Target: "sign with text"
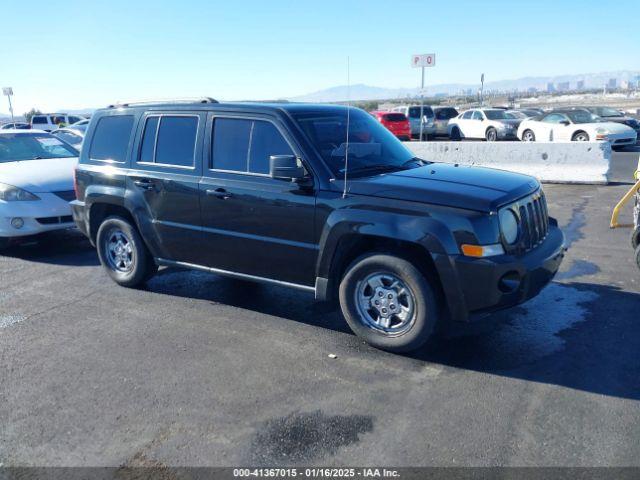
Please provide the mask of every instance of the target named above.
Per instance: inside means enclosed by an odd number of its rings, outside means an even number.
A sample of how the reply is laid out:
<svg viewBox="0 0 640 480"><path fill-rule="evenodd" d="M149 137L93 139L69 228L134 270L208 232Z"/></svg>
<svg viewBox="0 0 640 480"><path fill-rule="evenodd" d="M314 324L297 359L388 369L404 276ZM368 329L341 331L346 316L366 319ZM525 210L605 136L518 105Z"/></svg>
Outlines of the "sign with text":
<svg viewBox="0 0 640 480"><path fill-rule="evenodd" d="M412 55L411 64L412 62L412 67L416 68L423 67L435 67L435 54L433 53L431 54L418 54Z"/></svg>

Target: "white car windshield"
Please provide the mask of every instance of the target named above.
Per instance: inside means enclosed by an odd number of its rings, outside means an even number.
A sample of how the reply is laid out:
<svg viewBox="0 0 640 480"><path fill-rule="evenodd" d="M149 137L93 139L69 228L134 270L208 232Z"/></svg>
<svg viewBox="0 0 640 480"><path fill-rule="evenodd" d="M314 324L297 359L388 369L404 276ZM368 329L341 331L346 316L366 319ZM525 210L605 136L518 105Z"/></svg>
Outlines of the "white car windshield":
<svg viewBox="0 0 640 480"><path fill-rule="evenodd" d="M574 111L565 113L570 119L573 123L577 124L592 123L600 122L601 118L593 114L586 110L578 110Z"/></svg>
<svg viewBox="0 0 640 480"><path fill-rule="evenodd" d="M13 161L32 160L72 157L78 156L78 152L71 146L49 134L43 133L12 133L12 134L0 134L0 163L4 163Z"/></svg>
<svg viewBox="0 0 640 480"><path fill-rule="evenodd" d="M507 116L505 111L503 110L484 110L484 113L486 117L490 120L499 120L508 119L511 118Z"/></svg>

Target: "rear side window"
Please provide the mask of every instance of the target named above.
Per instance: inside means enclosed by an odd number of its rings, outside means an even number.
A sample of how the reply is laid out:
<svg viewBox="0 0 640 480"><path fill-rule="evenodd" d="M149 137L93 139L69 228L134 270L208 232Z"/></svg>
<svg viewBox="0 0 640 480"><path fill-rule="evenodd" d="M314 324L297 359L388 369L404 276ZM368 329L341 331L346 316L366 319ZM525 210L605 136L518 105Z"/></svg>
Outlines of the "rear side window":
<svg viewBox="0 0 640 480"><path fill-rule="evenodd" d="M415 118L419 119L420 117L420 113L421 107L417 106L414 106L409 108L409 117L411 118ZM424 106L423 109L423 115L429 117L433 117L433 110L428 106Z"/></svg>
<svg viewBox="0 0 640 480"><path fill-rule="evenodd" d="M449 107L445 108L442 108L437 110L435 115L436 119L441 120L448 120L452 118L457 116L459 114L457 110L453 108Z"/></svg>
<svg viewBox="0 0 640 480"><path fill-rule="evenodd" d="M387 121L392 122L402 122L407 120L406 116L404 114L398 113L394 113L392 114L388 114L384 115L384 119Z"/></svg>
<svg viewBox="0 0 640 480"><path fill-rule="evenodd" d="M139 158L139 162L152 163L183 167L194 167L194 161L199 118L195 116L162 115L148 117L146 121Z"/></svg>
<svg viewBox="0 0 640 480"><path fill-rule="evenodd" d="M217 118L214 123L212 151L212 169L265 175L269 174L269 156L274 155L292 155L293 153L289 145L276 127L271 122L256 120L221 118Z"/></svg>
<svg viewBox="0 0 640 480"><path fill-rule="evenodd" d="M132 115L113 115L100 118L94 132L89 153L90 158L98 160L105 160L119 162L124 162L126 158L129 141L131 136L134 118Z"/></svg>
<svg viewBox="0 0 640 480"><path fill-rule="evenodd" d="M43 116L34 116L32 119L32 123L35 124L46 124L47 122L47 118Z"/></svg>

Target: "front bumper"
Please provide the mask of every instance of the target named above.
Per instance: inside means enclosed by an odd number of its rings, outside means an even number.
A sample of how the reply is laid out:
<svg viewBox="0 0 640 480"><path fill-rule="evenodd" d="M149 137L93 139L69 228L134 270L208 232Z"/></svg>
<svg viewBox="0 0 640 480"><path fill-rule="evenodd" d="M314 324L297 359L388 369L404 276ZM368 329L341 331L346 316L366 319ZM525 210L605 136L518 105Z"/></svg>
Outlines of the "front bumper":
<svg viewBox="0 0 640 480"><path fill-rule="evenodd" d="M445 292L454 295L460 295L456 302L448 302L453 320L466 321L476 315L512 307L533 298L552 280L559 268L565 253L564 235L556 225L549 226L549 233L542 243L522 256L504 255L482 259L475 259L460 255L454 257L451 263L457 279L457 288L449 289L444 284Z"/></svg>
<svg viewBox="0 0 640 480"><path fill-rule="evenodd" d="M41 200L33 201L8 202L0 201L0 237L7 238L13 238L26 237L54 230L67 229L75 226L71 216L71 209L69 203L52 193L36 193ZM19 228L15 228L10 221L15 218L21 218L23 225Z"/></svg>
<svg viewBox="0 0 640 480"><path fill-rule="evenodd" d="M497 133L497 139L500 140L516 140L518 139L517 134L517 130L498 130Z"/></svg>

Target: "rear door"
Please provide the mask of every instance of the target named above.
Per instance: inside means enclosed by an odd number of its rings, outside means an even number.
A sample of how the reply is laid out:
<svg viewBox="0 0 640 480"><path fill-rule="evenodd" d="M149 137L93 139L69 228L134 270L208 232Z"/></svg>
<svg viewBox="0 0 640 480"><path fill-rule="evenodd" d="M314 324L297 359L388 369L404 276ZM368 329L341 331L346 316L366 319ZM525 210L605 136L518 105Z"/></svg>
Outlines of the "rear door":
<svg viewBox="0 0 640 480"><path fill-rule="evenodd" d="M127 195L135 207L137 217L145 220L146 224L143 229L153 232L153 238L156 243L154 250L160 252L161 257L168 260L192 263L201 263L202 259L200 246L201 238L201 229L199 199L199 182L202 171L202 140L206 118L205 113L163 112L145 114L141 120L130 171L127 178Z"/></svg>
<svg viewBox="0 0 640 480"><path fill-rule="evenodd" d="M203 249L206 253L208 266L226 271L313 287L315 280L315 267L318 251L314 233L316 190L312 180L306 185L269 177L269 156L274 155L295 155L300 158L299 149L284 127L274 118L267 116L235 116L227 115L210 116L207 139L211 143L206 147L207 159L200 187L200 193L203 229Z"/></svg>

